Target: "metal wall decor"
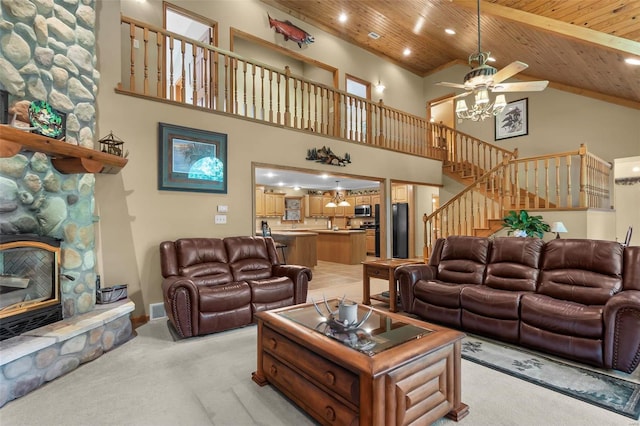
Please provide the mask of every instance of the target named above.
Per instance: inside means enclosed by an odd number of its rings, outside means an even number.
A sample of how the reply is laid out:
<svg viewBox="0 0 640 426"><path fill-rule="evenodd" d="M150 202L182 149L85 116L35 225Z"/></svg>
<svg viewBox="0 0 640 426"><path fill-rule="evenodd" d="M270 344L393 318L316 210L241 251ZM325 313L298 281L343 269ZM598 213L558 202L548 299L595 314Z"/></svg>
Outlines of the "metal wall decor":
<svg viewBox="0 0 640 426"><path fill-rule="evenodd" d="M319 162L320 163L343 167L347 165L345 164L351 163L350 156L347 152L342 158L333 153L331 149L325 146L321 148L317 149L315 148L308 150L306 160Z"/></svg>

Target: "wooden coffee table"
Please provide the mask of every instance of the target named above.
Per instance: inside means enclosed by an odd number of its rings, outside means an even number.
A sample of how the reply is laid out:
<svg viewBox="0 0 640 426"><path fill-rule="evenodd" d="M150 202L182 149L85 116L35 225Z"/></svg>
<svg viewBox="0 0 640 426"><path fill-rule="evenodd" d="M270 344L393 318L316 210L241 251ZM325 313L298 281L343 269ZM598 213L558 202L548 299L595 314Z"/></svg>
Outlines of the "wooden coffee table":
<svg viewBox="0 0 640 426"><path fill-rule="evenodd" d="M372 313L362 327L363 331L351 340L333 331L310 303L258 313L257 368L251 378L261 386L268 384L273 385L320 423L327 425L396 425L412 423L429 424L444 416L458 421L468 414L468 406L461 402L461 340L465 335L460 332L363 305L357 305L360 319L371 309ZM328 302L332 310L337 309L337 299Z"/></svg>
<svg viewBox="0 0 640 426"><path fill-rule="evenodd" d="M368 306L372 299L383 301L389 303L389 308L390 312L398 312L397 301L397 288L394 273L396 268L402 265L410 264L423 263L421 259L382 259L362 262L363 268L363 303ZM381 294L371 295L370 282L370 278L378 278L388 280L389 284L389 298Z"/></svg>

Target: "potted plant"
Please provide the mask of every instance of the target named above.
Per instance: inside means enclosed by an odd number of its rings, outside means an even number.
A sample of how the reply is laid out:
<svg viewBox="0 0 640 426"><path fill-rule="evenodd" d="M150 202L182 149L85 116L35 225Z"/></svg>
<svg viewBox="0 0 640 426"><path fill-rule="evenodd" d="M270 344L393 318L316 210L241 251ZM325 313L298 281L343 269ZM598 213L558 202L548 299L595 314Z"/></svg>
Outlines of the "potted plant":
<svg viewBox="0 0 640 426"><path fill-rule="evenodd" d="M508 235L521 236L527 236L543 238L545 232L550 232L550 226L542 220L542 216L530 216L526 210L522 210L518 213L512 210L503 219L503 228L509 228Z"/></svg>

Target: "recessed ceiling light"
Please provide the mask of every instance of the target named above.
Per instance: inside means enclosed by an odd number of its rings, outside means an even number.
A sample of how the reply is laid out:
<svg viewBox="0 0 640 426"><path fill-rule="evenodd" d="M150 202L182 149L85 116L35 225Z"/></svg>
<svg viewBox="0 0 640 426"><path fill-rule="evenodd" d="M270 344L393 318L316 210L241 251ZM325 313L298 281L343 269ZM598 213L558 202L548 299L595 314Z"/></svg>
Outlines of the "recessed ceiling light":
<svg viewBox="0 0 640 426"><path fill-rule="evenodd" d="M445 33L446 33L450 35L455 35L456 33L453 29L447 28L445 29Z"/></svg>
<svg viewBox="0 0 640 426"><path fill-rule="evenodd" d="M640 59L632 58L628 58L624 60L626 61L625 62L631 65L640 65Z"/></svg>
<svg viewBox="0 0 640 426"><path fill-rule="evenodd" d="M343 23L347 21L347 17L346 13L341 13L338 18L339 22Z"/></svg>
<svg viewBox="0 0 640 426"><path fill-rule="evenodd" d="M635 172L640 172L640 167L636 166L632 168L632 171Z"/></svg>
<svg viewBox="0 0 640 426"><path fill-rule="evenodd" d="M411 50L409 48L405 48L403 52L403 55L406 56L410 55L411 54Z"/></svg>

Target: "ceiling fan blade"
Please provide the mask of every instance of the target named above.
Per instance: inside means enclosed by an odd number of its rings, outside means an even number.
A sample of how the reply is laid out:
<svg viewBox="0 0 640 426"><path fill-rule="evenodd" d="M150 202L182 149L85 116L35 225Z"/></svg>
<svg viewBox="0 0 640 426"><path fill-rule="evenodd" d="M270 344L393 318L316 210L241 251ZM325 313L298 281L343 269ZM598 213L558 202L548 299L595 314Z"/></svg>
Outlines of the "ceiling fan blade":
<svg viewBox="0 0 640 426"><path fill-rule="evenodd" d="M432 103L430 103L430 106L436 106L443 103L456 99L467 96L473 92L469 91L466 91L468 92L462 93L457 95L442 99Z"/></svg>
<svg viewBox="0 0 640 426"><path fill-rule="evenodd" d="M497 84L520 72L528 67L528 64L518 61L514 61L494 74L493 77L494 84Z"/></svg>
<svg viewBox="0 0 640 426"><path fill-rule="evenodd" d="M523 82L505 83L501 83L494 86L491 90L493 92L513 92L536 91L540 91L544 90L547 86L550 81L542 80L540 81L529 81Z"/></svg>
<svg viewBox="0 0 640 426"><path fill-rule="evenodd" d="M434 83L437 85L456 88L462 89L466 89L466 87L462 84L447 82L436 82L438 83Z"/></svg>

